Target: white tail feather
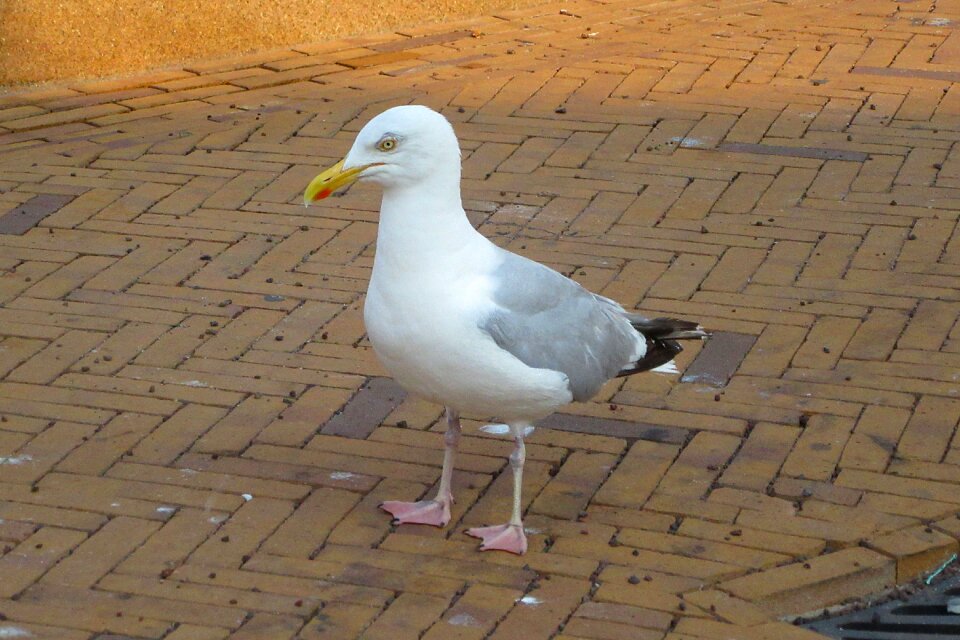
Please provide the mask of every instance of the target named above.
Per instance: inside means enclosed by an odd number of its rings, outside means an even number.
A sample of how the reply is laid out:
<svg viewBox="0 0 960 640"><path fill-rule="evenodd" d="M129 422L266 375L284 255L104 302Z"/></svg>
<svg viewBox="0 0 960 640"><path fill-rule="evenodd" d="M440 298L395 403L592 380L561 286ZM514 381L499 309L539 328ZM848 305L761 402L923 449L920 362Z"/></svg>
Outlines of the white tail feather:
<svg viewBox="0 0 960 640"><path fill-rule="evenodd" d="M653 372L662 374L679 375L679 371L676 365L674 360L670 360L670 361L651 370Z"/></svg>
<svg viewBox="0 0 960 640"><path fill-rule="evenodd" d="M489 424L480 427L480 431L493 435L509 435L511 432L509 425L505 424ZM524 428L523 437L529 436L534 430L533 426L528 425Z"/></svg>

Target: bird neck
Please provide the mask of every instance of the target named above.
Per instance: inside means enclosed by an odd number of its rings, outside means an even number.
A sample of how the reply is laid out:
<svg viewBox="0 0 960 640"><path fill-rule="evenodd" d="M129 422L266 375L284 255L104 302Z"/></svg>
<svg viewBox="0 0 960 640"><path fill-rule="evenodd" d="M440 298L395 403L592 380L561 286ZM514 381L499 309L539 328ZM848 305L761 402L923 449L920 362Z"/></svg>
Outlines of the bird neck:
<svg viewBox="0 0 960 640"><path fill-rule="evenodd" d="M375 265L408 271L428 267L435 260L457 262L459 256L467 254L480 243L485 243L486 239L470 224L462 205L457 181L451 189L449 185L422 183L414 187L400 186L384 189L378 232Z"/></svg>

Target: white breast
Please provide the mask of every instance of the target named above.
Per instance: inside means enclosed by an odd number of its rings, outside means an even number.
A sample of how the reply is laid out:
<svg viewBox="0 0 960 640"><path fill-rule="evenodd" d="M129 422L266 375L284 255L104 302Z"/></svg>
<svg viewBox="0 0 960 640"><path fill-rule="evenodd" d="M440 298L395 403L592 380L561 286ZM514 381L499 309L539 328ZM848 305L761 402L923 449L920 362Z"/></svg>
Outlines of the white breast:
<svg viewBox="0 0 960 640"><path fill-rule="evenodd" d="M572 399L565 375L559 372L531 368L497 346L489 335L480 329L481 320L493 310L490 280L484 269L469 269L460 264L457 268L431 268L420 271L398 273L376 267L371 279L364 310L367 332L375 352L387 370L406 390L432 401L483 417L494 416L504 420L533 420L543 417Z"/></svg>

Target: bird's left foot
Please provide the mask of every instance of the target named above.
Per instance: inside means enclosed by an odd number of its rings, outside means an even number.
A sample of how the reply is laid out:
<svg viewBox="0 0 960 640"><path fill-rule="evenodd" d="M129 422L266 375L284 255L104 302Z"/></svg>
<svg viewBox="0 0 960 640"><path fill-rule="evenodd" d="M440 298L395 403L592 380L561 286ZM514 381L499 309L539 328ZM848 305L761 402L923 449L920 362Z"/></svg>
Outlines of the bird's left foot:
<svg viewBox="0 0 960 640"><path fill-rule="evenodd" d="M450 519L450 503L452 499L446 500L425 500L415 503L395 501L389 501L379 504L380 508L391 514L397 524L423 524L441 527L446 526Z"/></svg>
<svg viewBox="0 0 960 640"><path fill-rule="evenodd" d="M465 534L482 540L480 551L493 550L502 550L522 556L527 550L527 540L522 525L505 524L494 526L472 528L467 530Z"/></svg>

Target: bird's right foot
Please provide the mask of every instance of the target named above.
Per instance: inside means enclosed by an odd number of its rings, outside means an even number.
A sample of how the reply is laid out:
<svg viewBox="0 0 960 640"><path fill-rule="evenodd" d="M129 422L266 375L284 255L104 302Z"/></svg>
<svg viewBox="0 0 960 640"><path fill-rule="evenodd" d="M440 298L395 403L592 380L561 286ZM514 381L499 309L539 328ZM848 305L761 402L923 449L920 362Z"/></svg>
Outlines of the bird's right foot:
<svg viewBox="0 0 960 640"><path fill-rule="evenodd" d="M415 502L387 501L380 504L379 507L392 515L396 524L423 524L441 527L446 526L450 520L450 500L438 500L434 499Z"/></svg>
<svg viewBox="0 0 960 640"><path fill-rule="evenodd" d="M465 534L482 540L480 551L495 550L502 550L522 556L527 550L527 540L522 525L512 524L500 525L467 529Z"/></svg>

